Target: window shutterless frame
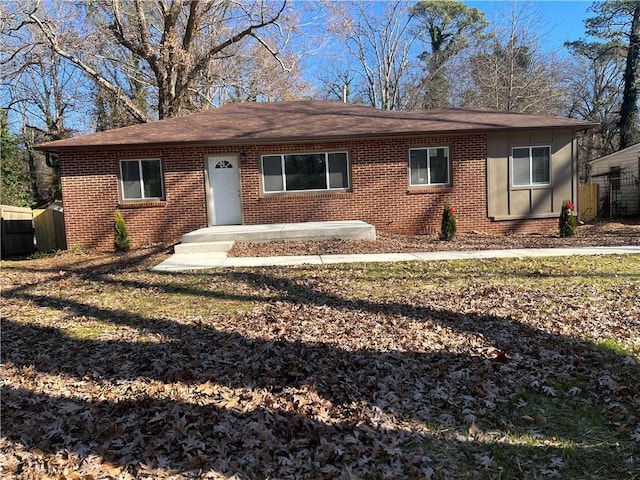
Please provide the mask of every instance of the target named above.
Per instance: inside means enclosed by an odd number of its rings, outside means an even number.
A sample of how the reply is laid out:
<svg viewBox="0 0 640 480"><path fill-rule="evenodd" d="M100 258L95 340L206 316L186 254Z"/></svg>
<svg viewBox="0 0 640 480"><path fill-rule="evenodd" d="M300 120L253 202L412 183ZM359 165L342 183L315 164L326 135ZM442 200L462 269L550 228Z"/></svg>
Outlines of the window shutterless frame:
<svg viewBox="0 0 640 480"><path fill-rule="evenodd" d="M433 147L422 147L409 149L409 187L429 187L434 186L438 187L451 185L451 164L449 146L437 146Z"/></svg>
<svg viewBox="0 0 640 480"><path fill-rule="evenodd" d="M262 189L264 194L302 192L344 191L350 188L348 151L333 151L331 152L297 153L275 154L265 154L261 156Z"/></svg>
<svg viewBox="0 0 640 480"><path fill-rule="evenodd" d="M540 145L538 146L520 146L512 148L511 157L511 179L513 187L524 187L547 186L551 185L551 147L548 145Z"/></svg>
<svg viewBox="0 0 640 480"><path fill-rule="evenodd" d="M148 159L124 159L119 161L120 181L120 190L122 201L160 200L164 200L164 187L162 169L162 161L158 158L150 158Z"/></svg>

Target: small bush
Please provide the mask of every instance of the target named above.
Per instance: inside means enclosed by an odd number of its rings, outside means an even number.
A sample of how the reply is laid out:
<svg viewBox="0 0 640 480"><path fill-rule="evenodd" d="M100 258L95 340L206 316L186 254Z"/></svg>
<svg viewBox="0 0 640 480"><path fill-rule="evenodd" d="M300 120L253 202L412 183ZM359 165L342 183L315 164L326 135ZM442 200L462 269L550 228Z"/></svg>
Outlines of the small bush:
<svg viewBox="0 0 640 480"><path fill-rule="evenodd" d="M559 219L559 231L560 237L571 237L576 235L577 231L577 218L572 214L575 209L575 205L569 201L564 201Z"/></svg>
<svg viewBox="0 0 640 480"><path fill-rule="evenodd" d="M456 210L447 203L444 207L443 211L441 229L441 239L447 241L451 241L455 236L457 227L456 222Z"/></svg>
<svg viewBox="0 0 640 480"><path fill-rule="evenodd" d="M114 217L114 246L117 251L128 251L130 248L131 241L125 221L120 211L116 209Z"/></svg>

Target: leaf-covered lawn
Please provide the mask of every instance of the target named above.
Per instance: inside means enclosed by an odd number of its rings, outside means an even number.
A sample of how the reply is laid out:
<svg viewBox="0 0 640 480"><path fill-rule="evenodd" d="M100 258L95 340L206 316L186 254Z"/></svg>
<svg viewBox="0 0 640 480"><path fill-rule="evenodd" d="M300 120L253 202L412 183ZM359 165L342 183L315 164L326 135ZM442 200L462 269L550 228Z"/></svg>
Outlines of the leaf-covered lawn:
<svg viewBox="0 0 640 480"><path fill-rule="evenodd" d="M519 248L575 248L597 246L621 246L640 245L640 219L629 219L622 221L610 221L578 226L577 236L562 239L558 233L546 233L502 235L475 233L463 233L456 235L452 241L440 241L440 234L420 235L401 235L378 232L376 241L326 239L326 240L266 242L236 242L229 254L236 257L260 256L348 254L359 253L421 252L459 250L481 250Z"/></svg>
<svg viewBox="0 0 640 480"><path fill-rule="evenodd" d="M159 259L137 252L124 257L82 254L2 264L2 417L0 477L7 478L389 478L638 478L640 471L640 256L582 257L546 259L289 267L168 274L147 272L146 267Z"/></svg>

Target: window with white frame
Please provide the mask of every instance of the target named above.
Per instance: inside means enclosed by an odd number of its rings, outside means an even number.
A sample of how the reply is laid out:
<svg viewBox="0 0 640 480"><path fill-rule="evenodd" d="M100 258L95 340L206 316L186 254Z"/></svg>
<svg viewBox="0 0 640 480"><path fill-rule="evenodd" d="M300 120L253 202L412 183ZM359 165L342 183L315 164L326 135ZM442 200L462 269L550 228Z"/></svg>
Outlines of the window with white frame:
<svg viewBox="0 0 640 480"><path fill-rule="evenodd" d="M120 160L120 170L121 192L123 200L163 199L164 195L163 190L162 171L160 159L142 159L138 160Z"/></svg>
<svg viewBox="0 0 640 480"><path fill-rule="evenodd" d="M423 186L427 185L442 186L450 185L450 159L448 147L431 147L427 148L418 148L409 150L409 159L410 181L410 186Z"/></svg>
<svg viewBox="0 0 640 480"><path fill-rule="evenodd" d="M263 189L265 193L271 193L297 191L343 190L349 189L349 176L348 157L346 152L332 152L328 153L288 154L262 156Z"/></svg>
<svg viewBox="0 0 640 480"><path fill-rule="evenodd" d="M512 177L514 186L525 186L546 185L550 185L550 171L551 155L549 146L532 146L530 147L517 147L512 149L513 161L513 173Z"/></svg>

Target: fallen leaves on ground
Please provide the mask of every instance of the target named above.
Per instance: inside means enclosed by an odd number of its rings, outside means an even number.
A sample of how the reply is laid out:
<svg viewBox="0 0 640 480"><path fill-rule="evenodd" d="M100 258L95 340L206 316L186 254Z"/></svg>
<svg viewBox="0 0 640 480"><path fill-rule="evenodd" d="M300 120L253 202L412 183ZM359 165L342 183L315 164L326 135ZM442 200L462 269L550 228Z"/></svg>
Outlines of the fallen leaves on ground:
<svg viewBox="0 0 640 480"><path fill-rule="evenodd" d="M102 254L64 255L47 259L3 263L2 330L2 478L252 478L621 478L639 473L640 391L640 256L293 267L165 274L145 271L150 255L134 252L125 257Z"/></svg>
<svg viewBox="0 0 640 480"><path fill-rule="evenodd" d="M605 246L640 245L640 222L629 220L624 223L616 222L606 222L581 226L576 237L562 238L556 234L522 234L502 235L475 233L458 234L452 241L441 241L437 235L405 235L378 233L376 241L349 240L330 239L326 240L265 242L236 242L228 255L236 257L254 257L296 255L357 254L407 252L424 252L457 250L481 250L523 248L561 248Z"/></svg>

